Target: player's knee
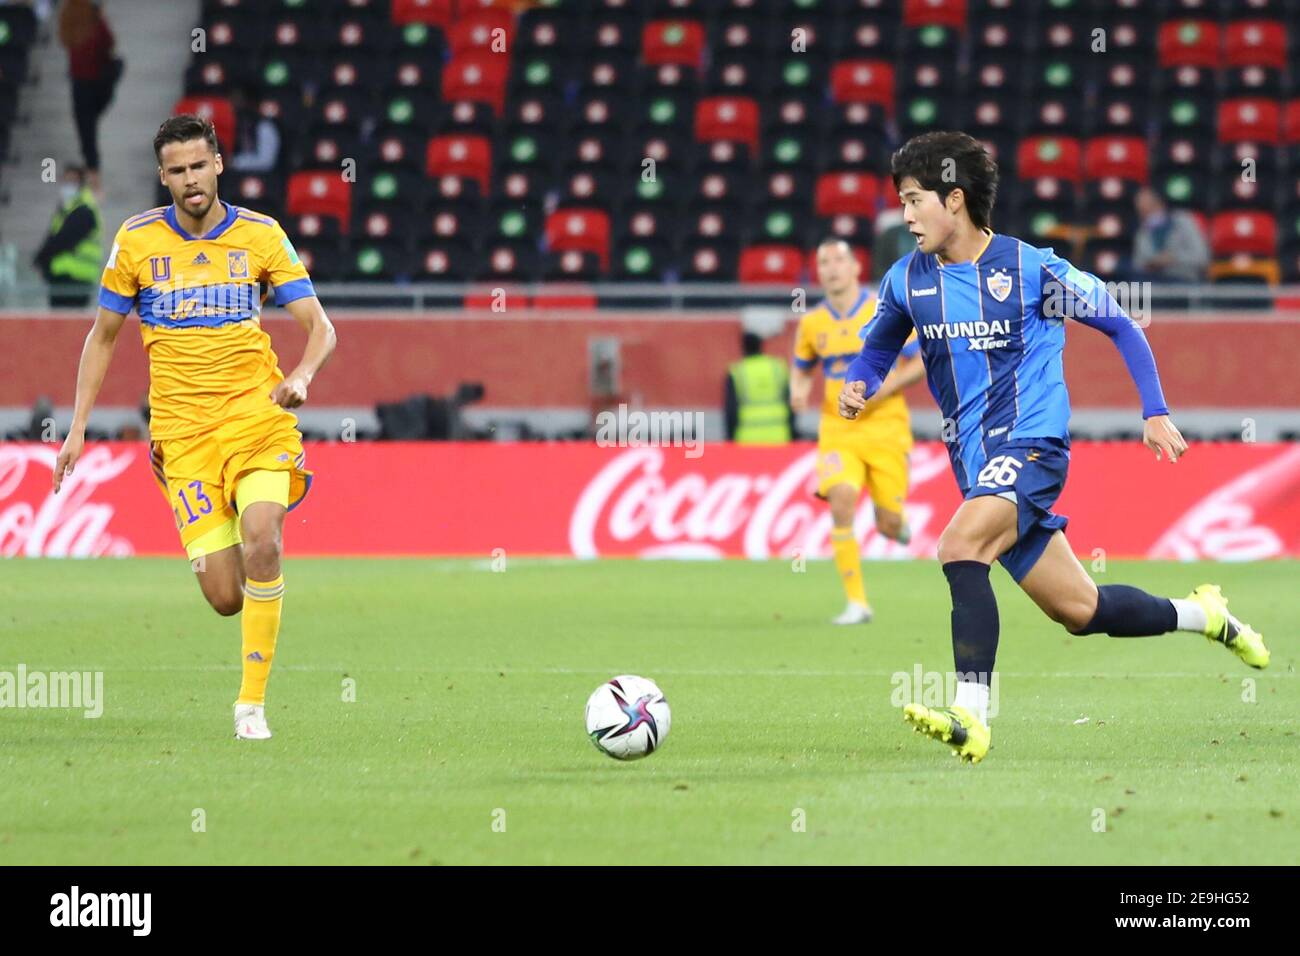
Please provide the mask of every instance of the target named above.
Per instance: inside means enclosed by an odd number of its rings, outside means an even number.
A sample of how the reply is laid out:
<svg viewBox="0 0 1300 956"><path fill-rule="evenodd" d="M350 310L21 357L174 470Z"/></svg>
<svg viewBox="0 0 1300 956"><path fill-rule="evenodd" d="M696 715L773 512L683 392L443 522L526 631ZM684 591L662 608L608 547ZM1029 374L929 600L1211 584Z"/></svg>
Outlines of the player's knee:
<svg viewBox="0 0 1300 956"><path fill-rule="evenodd" d="M957 561L982 560L983 543L976 540L969 535L957 529L948 528L941 534L937 547L937 555L941 564Z"/></svg>
<svg viewBox="0 0 1300 956"><path fill-rule="evenodd" d="M835 527L843 528L852 527L855 517L854 509L851 507L831 507L832 522Z"/></svg>
<svg viewBox="0 0 1300 956"><path fill-rule="evenodd" d="M246 536L243 545L243 555L245 566L249 569L263 569L277 565L281 555L281 537L275 529L268 529L263 532Z"/></svg>
<svg viewBox="0 0 1300 956"><path fill-rule="evenodd" d="M1049 616L1057 623L1062 625L1070 634L1080 635L1092 621L1096 611L1096 603L1078 599L1063 602L1049 612Z"/></svg>
<svg viewBox="0 0 1300 956"><path fill-rule="evenodd" d="M217 613L222 616L233 616L241 612L243 604L243 597L242 590L237 589L233 591L228 591L217 594L207 594L206 596L210 604Z"/></svg>
<svg viewBox="0 0 1300 956"><path fill-rule="evenodd" d="M857 490L849 486L836 486L829 491L828 498L833 524L838 527L850 527L854 522L858 495Z"/></svg>
<svg viewBox="0 0 1300 956"><path fill-rule="evenodd" d="M875 518L877 531L890 539L896 540L901 536L903 524L901 517L897 512L884 511L877 509Z"/></svg>

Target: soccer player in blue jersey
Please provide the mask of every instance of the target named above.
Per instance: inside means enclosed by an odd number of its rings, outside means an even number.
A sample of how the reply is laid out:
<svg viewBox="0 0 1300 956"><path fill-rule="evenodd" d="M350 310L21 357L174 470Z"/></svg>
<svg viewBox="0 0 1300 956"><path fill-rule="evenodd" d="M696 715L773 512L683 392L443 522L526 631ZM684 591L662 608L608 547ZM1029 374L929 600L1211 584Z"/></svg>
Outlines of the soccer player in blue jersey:
<svg viewBox="0 0 1300 956"><path fill-rule="evenodd" d="M1270 656L1260 634L1231 615L1218 586L1202 584L1183 600L1159 597L1125 584L1096 585L1074 555L1064 535L1067 519L1051 510L1064 485L1069 461L1069 404L1062 367L1065 317L1073 318L1109 336L1121 354L1143 402L1144 445L1173 463L1188 450L1186 443L1170 419L1147 338L1095 276L1081 272L1053 253L990 230L998 169L979 142L962 132L933 132L910 139L892 157L892 175L918 248L894 264L882 280L877 313L867 332L860 355L849 366L839 400L841 415L854 419L877 390L913 330L920 343L929 386L944 416L944 437L963 500L938 541L938 557L951 592L956 698L951 707L935 709L909 703L903 716L916 730L950 745L958 758L975 764L987 754L989 685L999 638L998 608L988 574L997 559L1048 617L1074 634L1138 637L1190 630L1224 645L1251 667L1265 668Z"/></svg>

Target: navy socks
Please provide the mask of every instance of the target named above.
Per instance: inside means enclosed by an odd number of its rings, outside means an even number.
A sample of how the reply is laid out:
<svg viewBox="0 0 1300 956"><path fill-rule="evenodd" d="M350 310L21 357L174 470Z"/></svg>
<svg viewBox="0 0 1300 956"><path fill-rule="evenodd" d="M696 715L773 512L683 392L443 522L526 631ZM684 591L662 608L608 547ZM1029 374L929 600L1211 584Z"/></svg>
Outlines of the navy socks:
<svg viewBox="0 0 1300 956"><path fill-rule="evenodd" d="M989 578L990 566L977 561L964 560L945 563L942 567L950 588L953 608L951 617L954 660L958 680L978 681L987 685L993 671L999 637L999 618L997 604Z"/></svg>
<svg viewBox="0 0 1300 956"><path fill-rule="evenodd" d="M1155 636L1176 630L1178 621L1174 604L1167 598L1157 597L1131 585L1099 585L1097 609L1092 619L1085 628L1077 633L1083 635L1103 633L1116 637Z"/></svg>

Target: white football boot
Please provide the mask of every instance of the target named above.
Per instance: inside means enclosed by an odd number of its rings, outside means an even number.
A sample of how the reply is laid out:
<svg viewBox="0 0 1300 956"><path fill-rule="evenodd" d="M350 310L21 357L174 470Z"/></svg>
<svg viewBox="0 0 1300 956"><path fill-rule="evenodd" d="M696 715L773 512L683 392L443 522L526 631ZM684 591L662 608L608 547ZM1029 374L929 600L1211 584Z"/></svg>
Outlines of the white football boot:
<svg viewBox="0 0 1300 956"><path fill-rule="evenodd" d="M267 724L264 713L264 707L260 705L236 704L234 710L234 717L235 737L239 739L252 740L259 740L270 739L272 734Z"/></svg>
<svg viewBox="0 0 1300 956"><path fill-rule="evenodd" d="M830 622L837 625L849 625L869 623L873 617L873 612L869 606L849 601L844 611Z"/></svg>

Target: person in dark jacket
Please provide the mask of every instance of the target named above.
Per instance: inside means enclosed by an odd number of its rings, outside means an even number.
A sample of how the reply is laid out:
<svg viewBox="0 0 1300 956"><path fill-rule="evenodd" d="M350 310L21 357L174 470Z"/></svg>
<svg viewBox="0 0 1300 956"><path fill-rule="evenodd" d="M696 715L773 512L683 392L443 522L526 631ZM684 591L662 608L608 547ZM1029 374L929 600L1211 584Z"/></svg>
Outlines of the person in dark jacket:
<svg viewBox="0 0 1300 956"><path fill-rule="evenodd" d="M100 158L98 144L98 121L111 102L121 71L122 61L114 56L115 39L99 5L91 0L64 0L59 10L58 31L60 41L68 53L74 116L89 184L97 194L100 189Z"/></svg>

